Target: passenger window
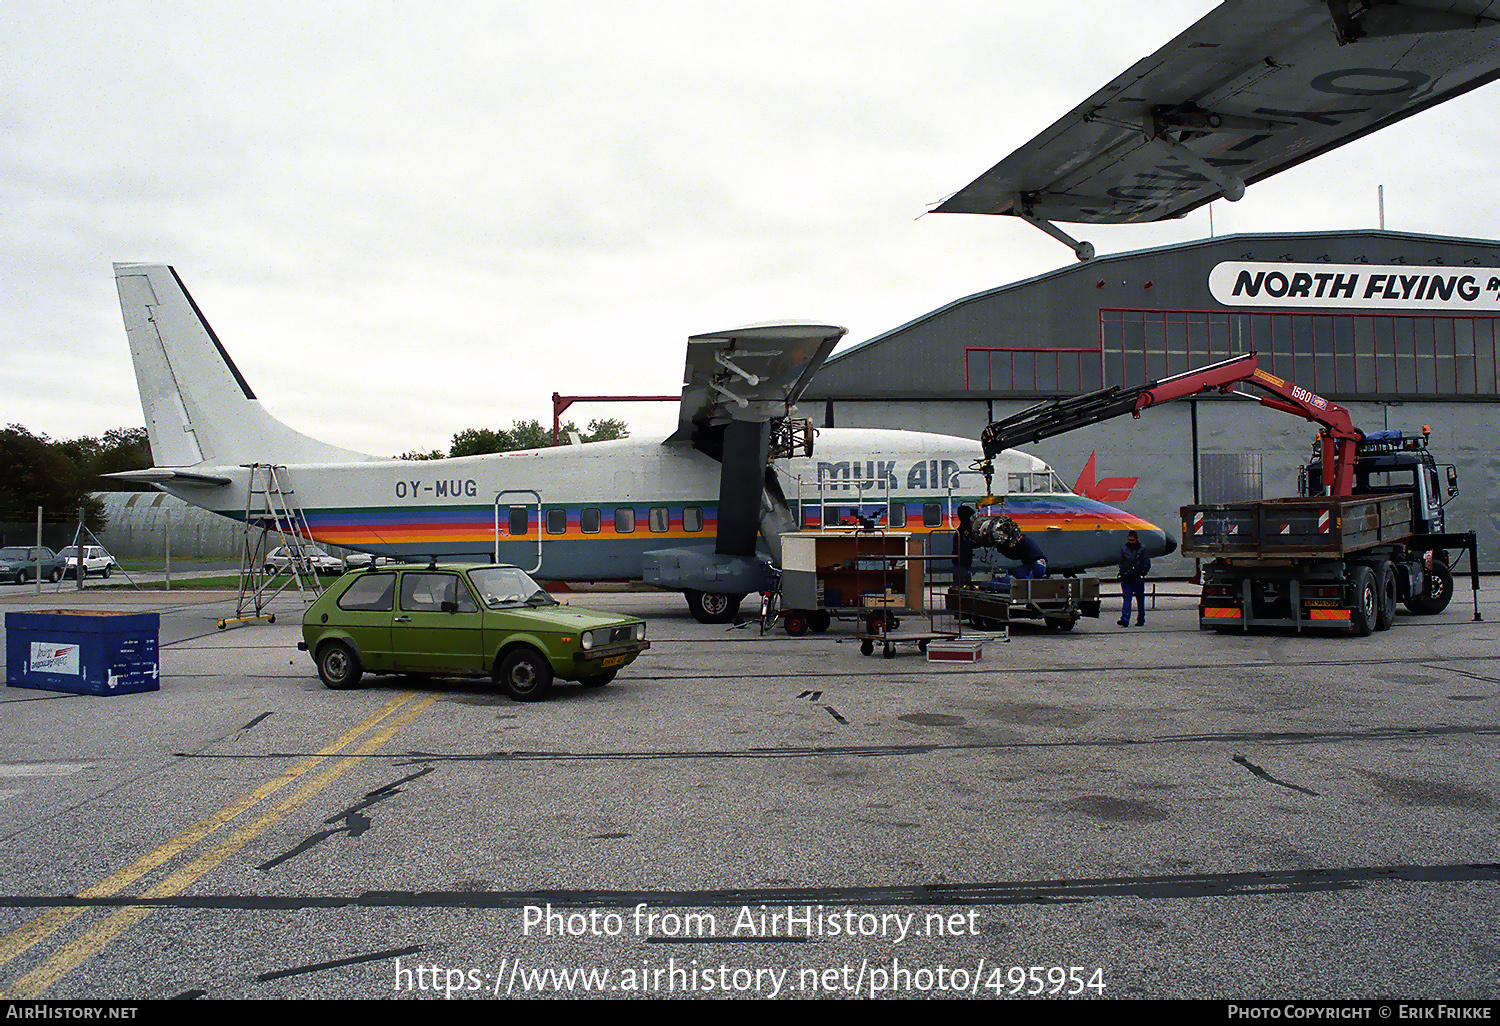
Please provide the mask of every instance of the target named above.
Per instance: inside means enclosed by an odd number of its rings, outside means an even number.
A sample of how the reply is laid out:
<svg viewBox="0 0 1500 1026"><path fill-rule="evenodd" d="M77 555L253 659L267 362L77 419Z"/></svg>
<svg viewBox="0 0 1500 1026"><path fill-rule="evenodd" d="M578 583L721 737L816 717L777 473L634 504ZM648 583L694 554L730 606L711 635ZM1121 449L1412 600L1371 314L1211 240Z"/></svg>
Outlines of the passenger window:
<svg viewBox="0 0 1500 1026"><path fill-rule="evenodd" d="M923 506L923 525L926 527L940 527L943 522L943 515L941 503L925 503Z"/></svg>
<svg viewBox="0 0 1500 1026"><path fill-rule="evenodd" d="M688 532L699 532L703 530L703 510L698 507L686 507L683 511L683 531Z"/></svg>
<svg viewBox="0 0 1500 1026"><path fill-rule="evenodd" d="M349 611L391 611L394 592L395 575L388 573L362 575L341 595L337 602L338 608Z"/></svg>
<svg viewBox="0 0 1500 1026"><path fill-rule="evenodd" d="M508 528L510 536L525 536L528 531L528 510L524 507L513 507L509 509L508 522Z"/></svg>
<svg viewBox="0 0 1500 1026"><path fill-rule="evenodd" d="M906 525L907 517L906 505L903 503L891 503L889 507L889 521L888 526L892 528L902 528Z"/></svg>
<svg viewBox="0 0 1500 1026"><path fill-rule="evenodd" d="M441 611L443 602L456 602L459 612L472 612L477 610L477 605L467 588L454 573L408 573L402 576L400 591L400 603L402 611Z"/></svg>
<svg viewBox="0 0 1500 1026"><path fill-rule="evenodd" d="M553 535L565 534L567 529L567 510L558 508L547 509L546 520L546 530L548 534Z"/></svg>
<svg viewBox="0 0 1500 1026"><path fill-rule="evenodd" d="M598 534L601 529L601 511L596 508L583 508L580 514L580 528L583 534Z"/></svg>
<svg viewBox="0 0 1500 1026"><path fill-rule="evenodd" d="M635 529L635 510L631 508L617 508L614 512L614 529L617 534L633 533Z"/></svg>
<svg viewBox="0 0 1500 1026"><path fill-rule="evenodd" d="M665 533L670 529L669 509L660 507L650 508L649 517L649 529L655 533Z"/></svg>

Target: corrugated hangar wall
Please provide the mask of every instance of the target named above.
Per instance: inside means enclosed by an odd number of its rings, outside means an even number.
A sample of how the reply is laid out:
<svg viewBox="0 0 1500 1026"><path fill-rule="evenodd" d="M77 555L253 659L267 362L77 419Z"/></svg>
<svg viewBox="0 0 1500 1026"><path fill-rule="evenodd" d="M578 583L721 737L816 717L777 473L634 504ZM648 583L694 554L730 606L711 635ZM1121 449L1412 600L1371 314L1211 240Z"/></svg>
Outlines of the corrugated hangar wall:
<svg viewBox="0 0 1500 1026"><path fill-rule="evenodd" d="M1045 399L1117 385L1138 385L1252 350L1273 373L1344 405L1363 430L1431 428L1434 457L1459 469L1460 494L1446 506L1448 530L1478 532L1482 570L1500 565L1500 459L1494 451L1500 408L1500 242L1376 231L1239 236L1103 257L964 298L830 359L802 401L803 413L820 418L831 408L833 424L934 431L976 439L986 423ZM1296 493L1298 469L1309 459L1316 426L1240 398L1212 396L1148 409L1138 421L1125 416L1026 446L1072 486L1093 456L1096 484L1114 477L1115 498L1106 499L1179 535L1179 507L1194 501L1194 421L1196 417L1198 501L1212 501L1258 484L1264 498ZM1162 575L1191 575L1193 562L1174 556L1159 561Z"/></svg>

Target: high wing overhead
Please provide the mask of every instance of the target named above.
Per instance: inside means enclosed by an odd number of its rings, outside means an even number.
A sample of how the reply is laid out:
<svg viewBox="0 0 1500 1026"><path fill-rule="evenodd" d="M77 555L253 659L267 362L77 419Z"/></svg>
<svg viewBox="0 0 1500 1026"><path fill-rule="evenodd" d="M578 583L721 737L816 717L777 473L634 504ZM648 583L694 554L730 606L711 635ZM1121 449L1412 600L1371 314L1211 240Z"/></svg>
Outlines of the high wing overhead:
<svg viewBox="0 0 1500 1026"><path fill-rule="evenodd" d="M813 323L755 325L689 337L678 429L667 442L693 441L703 429L727 424L732 420L765 422L786 416L847 328Z"/></svg>
<svg viewBox="0 0 1500 1026"><path fill-rule="evenodd" d="M1215 198L1239 199L1246 186L1500 77L1500 6L1490 0L1433 0L1425 5L1399 0L1228 0L1170 42L1123 73L1031 141L933 209L937 212L1015 215L1029 221L1089 258L1093 248L1069 238L1047 222L1138 223L1178 217Z"/></svg>

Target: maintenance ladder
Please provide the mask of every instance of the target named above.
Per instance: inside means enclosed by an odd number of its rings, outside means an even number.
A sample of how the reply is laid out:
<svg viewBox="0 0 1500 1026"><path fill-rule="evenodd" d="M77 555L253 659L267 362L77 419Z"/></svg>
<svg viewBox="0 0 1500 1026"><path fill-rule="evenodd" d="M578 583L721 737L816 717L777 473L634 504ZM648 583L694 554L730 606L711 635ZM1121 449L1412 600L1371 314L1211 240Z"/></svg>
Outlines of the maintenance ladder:
<svg viewBox="0 0 1500 1026"><path fill-rule="evenodd" d="M306 606L320 594L316 573L311 568L305 549L312 532L297 501L295 491L286 480L286 466L256 463L245 465L250 471L243 528L242 558L236 617L219 620L220 631L231 623L262 621L275 624L275 613L265 613L266 607L285 589L295 583ZM290 555L287 572L267 568L271 551L279 545Z"/></svg>

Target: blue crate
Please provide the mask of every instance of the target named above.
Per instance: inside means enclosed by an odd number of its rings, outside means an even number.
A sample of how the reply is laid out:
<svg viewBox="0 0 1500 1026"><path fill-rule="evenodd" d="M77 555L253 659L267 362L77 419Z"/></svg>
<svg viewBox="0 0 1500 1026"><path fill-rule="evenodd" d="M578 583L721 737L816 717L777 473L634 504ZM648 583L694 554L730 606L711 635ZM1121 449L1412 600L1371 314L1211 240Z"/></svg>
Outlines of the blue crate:
<svg viewBox="0 0 1500 1026"><path fill-rule="evenodd" d="M159 615L155 613L126 613L84 610L66 610L47 612L8 612L5 617L7 685L92 695L113 695L159 690Z"/></svg>

